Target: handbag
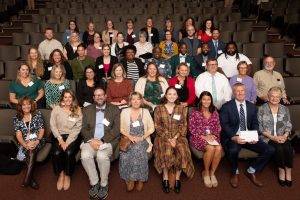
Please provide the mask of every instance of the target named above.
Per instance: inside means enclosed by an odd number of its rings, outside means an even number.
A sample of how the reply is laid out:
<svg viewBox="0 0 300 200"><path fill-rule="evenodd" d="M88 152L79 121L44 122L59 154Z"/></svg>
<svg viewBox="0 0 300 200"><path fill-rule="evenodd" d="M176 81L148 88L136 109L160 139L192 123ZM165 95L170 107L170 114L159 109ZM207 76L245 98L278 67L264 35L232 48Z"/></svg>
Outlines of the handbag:
<svg viewBox="0 0 300 200"><path fill-rule="evenodd" d="M123 135L122 134L119 142L119 147L120 151L125 152L127 152L128 148L128 147L131 142L129 138Z"/></svg>

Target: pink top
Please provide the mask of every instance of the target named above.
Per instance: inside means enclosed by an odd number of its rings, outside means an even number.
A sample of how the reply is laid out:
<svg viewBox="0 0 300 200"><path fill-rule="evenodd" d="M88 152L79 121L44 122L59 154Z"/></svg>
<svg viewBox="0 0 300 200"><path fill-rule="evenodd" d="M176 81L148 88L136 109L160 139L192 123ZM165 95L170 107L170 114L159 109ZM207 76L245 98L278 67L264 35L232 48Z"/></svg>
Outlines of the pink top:
<svg viewBox="0 0 300 200"><path fill-rule="evenodd" d="M95 48L93 44L90 44L87 48L87 55L93 58L94 60L94 62L97 58L98 57L103 55L102 48L102 47L98 49Z"/></svg>
<svg viewBox="0 0 300 200"><path fill-rule="evenodd" d="M107 74L110 66L110 64L104 64L104 69L106 74Z"/></svg>

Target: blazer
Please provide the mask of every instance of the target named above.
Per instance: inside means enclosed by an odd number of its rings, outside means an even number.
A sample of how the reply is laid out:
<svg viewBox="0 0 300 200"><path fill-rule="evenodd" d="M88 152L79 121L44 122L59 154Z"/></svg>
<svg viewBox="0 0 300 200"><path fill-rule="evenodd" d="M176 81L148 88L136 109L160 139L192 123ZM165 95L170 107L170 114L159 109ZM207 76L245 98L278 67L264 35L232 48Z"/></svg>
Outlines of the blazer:
<svg viewBox="0 0 300 200"><path fill-rule="evenodd" d="M106 103L106 105L104 113L104 118L111 123L107 126L104 125L104 135L101 139L106 143L111 143L114 153L119 143L120 129L120 112L117 106L111 105L113 104ZM94 138L95 127L96 123L96 106L97 105L93 104L88 106L83 109L83 118L81 134L83 138L84 142L86 142Z"/></svg>
<svg viewBox="0 0 300 200"><path fill-rule="evenodd" d="M159 44L159 33L157 29L153 27L151 30L151 32L153 35L151 39L153 46L156 44ZM148 40L148 36L149 38L148 32L146 28L142 28L141 31L145 31L147 35L146 40L147 42Z"/></svg>
<svg viewBox="0 0 300 200"><path fill-rule="evenodd" d="M196 76L197 76L202 73L206 71L206 65L204 66L202 65L204 61L203 56L202 54L198 54L198 55L194 57L195 63L195 70ZM207 58L207 59L214 58L212 57L211 57L208 53Z"/></svg>
<svg viewBox="0 0 300 200"><path fill-rule="evenodd" d="M211 41L207 42L209 46L210 50L209 52L209 56L212 58L216 58L224 52L225 51L225 47L227 45L223 42L219 40L218 41L218 45L217 52L214 45L213 40L209 40ZM222 52L222 53L218 53L219 50L223 51Z"/></svg>
<svg viewBox="0 0 300 200"><path fill-rule="evenodd" d="M220 119L223 132L223 136L228 139L230 139L235 136L239 128L240 124L239 113L236 104L235 99L233 99L223 105L220 111ZM246 101L246 109L247 129L250 130L258 130L258 126L257 111L256 106L250 102Z"/></svg>
<svg viewBox="0 0 300 200"><path fill-rule="evenodd" d="M201 48L201 40L197 39L199 38L194 38L193 41L193 46L191 43L188 37L186 37L182 39L181 42L181 43L184 42L187 46L187 51L189 55L194 57L195 56L197 55L198 49L199 48Z"/></svg>
<svg viewBox="0 0 300 200"><path fill-rule="evenodd" d="M180 63L180 57L179 59L180 54L174 56L172 56L170 60L172 71L172 77L176 76L176 69L177 67ZM187 54L186 55L186 61L187 65L189 62L190 70L190 75L188 76L192 77L196 77L195 67L195 63L193 57Z"/></svg>
<svg viewBox="0 0 300 200"><path fill-rule="evenodd" d="M144 63L138 58L134 58L134 60L138 67L139 73L139 77L141 77L145 75ZM127 59L125 58L121 60L121 64L122 64L127 74Z"/></svg>
<svg viewBox="0 0 300 200"><path fill-rule="evenodd" d="M96 59L95 67L95 71L97 75L98 79L99 80L100 80L104 77L106 77L105 73L104 66L101 68L99 68L100 65L104 65L103 58L103 56L101 56ZM112 69L114 64L118 63L118 58L114 56L109 56L111 57L110 62L108 73L107 72L107 77L110 77L111 75Z"/></svg>

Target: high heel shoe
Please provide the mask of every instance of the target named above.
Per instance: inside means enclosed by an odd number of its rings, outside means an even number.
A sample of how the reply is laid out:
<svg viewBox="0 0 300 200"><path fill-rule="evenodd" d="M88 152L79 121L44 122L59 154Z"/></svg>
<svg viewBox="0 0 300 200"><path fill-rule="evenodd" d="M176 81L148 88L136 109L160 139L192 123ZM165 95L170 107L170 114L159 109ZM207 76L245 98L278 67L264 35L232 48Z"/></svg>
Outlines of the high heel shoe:
<svg viewBox="0 0 300 200"><path fill-rule="evenodd" d="M174 189L175 193L180 193L181 185L181 184L180 180L176 180L174 185Z"/></svg>
<svg viewBox="0 0 300 200"><path fill-rule="evenodd" d="M167 180L163 180L162 182L162 186L163 190L165 193L169 193L170 191L169 181Z"/></svg>
<svg viewBox="0 0 300 200"><path fill-rule="evenodd" d="M278 178L278 182L280 186L284 187L286 185L286 181L284 180L282 180Z"/></svg>
<svg viewBox="0 0 300 200"><path fill-rule="evenodd" d="M286 186L288 187L292 187L292 180L286 180L285 183Z"/></svg>

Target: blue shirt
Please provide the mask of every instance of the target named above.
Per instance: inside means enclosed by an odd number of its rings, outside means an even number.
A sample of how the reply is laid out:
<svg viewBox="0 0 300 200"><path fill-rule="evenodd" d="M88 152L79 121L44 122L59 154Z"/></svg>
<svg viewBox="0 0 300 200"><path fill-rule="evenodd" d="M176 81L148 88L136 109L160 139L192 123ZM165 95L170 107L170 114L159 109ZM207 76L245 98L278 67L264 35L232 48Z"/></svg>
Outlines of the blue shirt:
<svg viewBox="0 0 300 200"><path fill-rule="evenodd" d="M104 118L104 112L99 111L97 112L96 113L96 123L95 128L94 139L98 139L100 140L104 135L104 126L103 122ZM105 109L105 105L104 105L101 107L96 106L96 109Z"/></svg>

